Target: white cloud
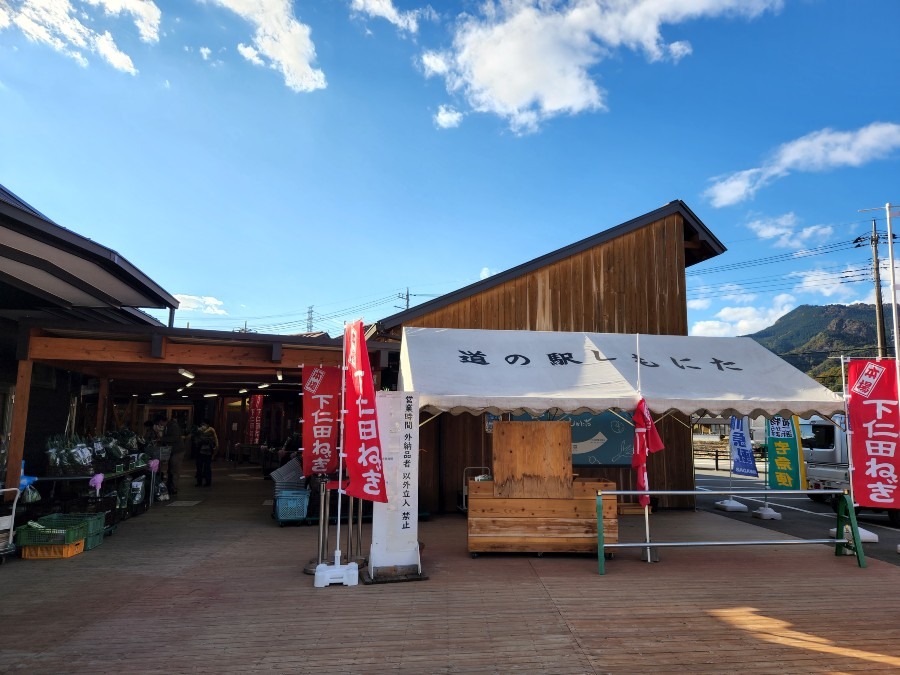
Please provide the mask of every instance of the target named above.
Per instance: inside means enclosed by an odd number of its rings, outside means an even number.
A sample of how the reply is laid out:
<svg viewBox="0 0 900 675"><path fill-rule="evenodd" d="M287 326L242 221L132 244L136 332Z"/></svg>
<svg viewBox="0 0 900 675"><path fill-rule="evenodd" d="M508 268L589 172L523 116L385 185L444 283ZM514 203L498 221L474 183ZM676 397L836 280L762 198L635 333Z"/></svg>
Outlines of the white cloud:
<svg viewBox="0 0 900 675"><path fill-rule="evenodd" d="M132 15L143 42L158 42L161 12L157 5L150 0L83 0L88 4L103 8L107 15L119 15L124 13Z"/></svg>
<svg viewBox="0 0 900 675"><path fill-rule="evenodd" d="M900 148L900 124L877 122L853 131L836 131L828 128L817 131L780 146L761 167L744 170L711 179L713 183L704 193L715 207L731 206L751 198L761 189L775 180L788 176L793 172L820 172L843 167L857 167L890 156Z"/></svg>
<svg viewBox="0 0 900 675"><path fill-rule="evenodd" d="M439 127L445 129L458 127L461 123L464 115L450 106L441 105L434 117L435 124Z"/></svg>
<svg viewBox="0 0 900 675"><path fill-rule="evenodd" d="M224 302L212 296L203 296L180 294L175 294L175 297L179 302L178 312L197 312L207 314L222 315L226 315L229 313L223 309Z"/></svg>
<svg viewBox="0 0 900 675"><path fill-rule="evenodd" d="M781 9L782 0L634 0L627 2L604 0L501 0L483 2L480 13L460 15L451 50L445 57L446 69L442 71L426 61L427 53L422 58L426 75L443 74L449 93L461 95L473 110L501 116L517 134L535 131L542 121L560 115L607 109L606 95L594 80L592 70L616 49L624 48L643 52L651 62L667 59L676 62L693 52L688 42L678 41L667 44L661 34L662 27L697 19L737 15L752 18L766 11Z"/></svg>
<svg viewBox="0 0 900 675"><path fill-rule="evenodd" d="M732 283L725 283L720 287L718 297L726 301L747 304L751 303L757 298L756 294L747 291L740 284Z"/></svg>
<svg viewBox="0 0 900 675"><path fill-rule="evenodd" d="M207 47L200 47L198 51L201 55L202 59L205 61L209 60L209 58L211 54L211 49Z"/></svg>
<svg viewBox="0 0 900 675"><path fill-rule="evenodd" d="M772 325L777 319L791 311L796 305L796 298L789 294L780 294L774 297L769 307L724 307L714 315L714 320L705 320L694 322L689 334L694 335L723 337L750 334Z"/></svg>
<svg viewBox="0 0 900 675"><path fill-rule="evenodd" d="M352 0L351 9L356 12L372 17L385 19L402 30L415 34L418 30L418 20L421 10L417 10L401 12L394 7L392 0Z"/></svg>
<svg viewBox="0 0 900 675"><path fill-rule="evenodd" d="M833 227L825 225L815 225L804 227L798 227L799 223L796 214L789 212L776 217L759 218L748 223L747 227L751 230L761 239L770 240L775 247L798 249L798 253L808 246L817 247L828 241L833 233Z"/></svg>
<svg viewBox="0 0 900 675"><path fill-rule="evenodd" d="M258 52L251 46L239 43L237 47L238 52L247 60L255 65L262 66L265 64L259 56Z"/></svg>
<svg viewBox="0 0 900 675"><path fill-rule="evenodd" d="M479 277L480 280L484 280L496 273L487 267L483 267L480 272Z"/></svg>
<svg viewBox="0 0 900 675"><path fill-rule="evenodd" d="M94 18L87 13L84 4L104 10L107 15L131 14L143 41L150 42L158 41L160 10L151 0L82 0L81 9L76 9L69 0L22 0L17 3L7 2L0 9L0 29L16 26L29 40L44 44L76 61L81 66L88 66L87 54L95 53L116 69L133 75L138 72L129 56L119 49L110 31L97 32L85 24Z"/></svg>
<svg viewBox="0 0 900 675"><path fill-rule="evenodd" d="M692 54L693 53L693 49L690 43L683 41L677 41L668 45L668 52L673 61L678 62L683 58Z"/></svg>
<svg viewBox="0 0 900 675"><path fill-rule="evenodd" d="M440 76L446 75L450 70L450 66L447 55L440 52L429 51L422 54L420 61L422 65L425 76L429 77L437 75Z"/></svg>
<svg viewBox="0 0 900 675"><path fill-rule="evenodd" d="M95 41L95 48L98 54L102 56L115 68L119 70L134 75L138 74L130 57L126 54L119 50L114 41L111 34L107 31L97 37Z"/></svg>
<svg viewBox="0 0 900 675"><path fill-rule="evenodd" d="M688 300L687 305L688 309L697 310L704 310L709 308L712 302L708 299L696 299L694 300Z"/></svg>
<svg viewBox="0 0 900 675"><path fill-rule="evenodd" d="M309 92L327 87L324 73L313 66L316 59L315 47L312 41L310 27L299 22L293 13L293 3L288 0L207 0L235 13L252 25L254 29L252 45L238 45L238 50L254 64L253 55L261 65L268 62L269 67L281 73L287 87L298 92Z"/></svg>
<svg viewBox="0 0 900 675"><path fill-rule="evenodd" d="M848 283L859 281L861 275L867 274L867 268L848 266L841 272L831 272L817 269L813 270L793 272L787 276L800 279L798 285L794 287L794 292L801 293L809 293L836 300L847 300L857 294L855 284Z"/></svg>

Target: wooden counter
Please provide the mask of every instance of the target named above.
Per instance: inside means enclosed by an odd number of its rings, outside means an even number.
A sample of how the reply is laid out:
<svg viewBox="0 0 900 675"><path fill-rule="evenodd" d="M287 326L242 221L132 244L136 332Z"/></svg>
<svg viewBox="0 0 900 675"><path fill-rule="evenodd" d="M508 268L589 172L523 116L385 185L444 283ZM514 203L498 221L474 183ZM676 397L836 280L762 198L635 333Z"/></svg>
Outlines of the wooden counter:
<svg viewBox="0 0 900 675"><path fill-rule="evenodd" d="M468 486L468 550L473 553L484 552L597 552L597 531L596 498L598 490L615 490L614 483L604 480L575 478L572 484L573 492L571 497L495 497L495 482L470 480ZM618 542L618 526L616 497L611 495L602 499L603 527L605 542Z"/></svg>

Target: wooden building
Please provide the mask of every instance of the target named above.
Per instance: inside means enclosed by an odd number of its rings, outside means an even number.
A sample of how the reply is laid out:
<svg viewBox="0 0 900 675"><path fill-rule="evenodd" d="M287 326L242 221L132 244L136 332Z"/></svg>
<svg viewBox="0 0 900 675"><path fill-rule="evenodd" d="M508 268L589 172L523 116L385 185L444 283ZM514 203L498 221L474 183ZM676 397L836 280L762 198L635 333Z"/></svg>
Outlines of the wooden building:
<svg viewBox="0 0 900 675"><path fill-rule="evenodd" d="M374 325L368 333L381 339L399 339L402 327L595 332L688 335L685 268L725 252L725 247L680 199L635 219L434 300L386 318ZM441 414L421 427L420 504L428 511L445 512L457 509L470 467L492 466L492 437L486 416ZM672 414L657 423L667 451L651 456L649 464L651 489L694 489L690 421L683 415ZM581 477L611 480L621 489L634 489L634 473L628 468L578 467ZM660 500L661 507L692 508L693 497L671 496Z"/></svg>
<svg viewBox="0 0 900 675"><path fill-rule="evenodd" d="M270 406L272 428L291 429L290 420L300 416L301 365L340 365L343 341L320 334L292 336L182 329L165 326L140 308L168 309L170 325L178 301L116 252L58 225L0 185L0 460L5 460L4 483L17 486L23 458L31 475L42 475L47 437L68 433L101 433L125 425L136 431L152 411L185 413L185 419L198 424L201 417L209 418L218 430L220 442L241 442L249 393L262 393L258 385L264 385L272 401L281 393L286 404ZM196 386L177 391L188 383L182 372L189 371Z"/></svg>

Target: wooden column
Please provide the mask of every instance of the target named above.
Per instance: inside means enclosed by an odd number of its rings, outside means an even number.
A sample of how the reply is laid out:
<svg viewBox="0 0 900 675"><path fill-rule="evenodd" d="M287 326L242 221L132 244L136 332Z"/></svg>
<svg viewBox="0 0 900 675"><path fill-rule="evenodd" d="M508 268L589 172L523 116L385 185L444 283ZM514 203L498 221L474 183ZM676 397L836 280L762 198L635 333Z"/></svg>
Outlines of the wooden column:
<svg viewBox="0 0 900 675"><path fill-rule="evenodd" d="M12 414L6 478L5 483L6 487L18 487L21 474L21 464L24 452L24 443L27 421L31 386L33 361L27 359L18 361L18 366L15 395Z"/></svg>
<svg viewBox="0 0 900 675"><path fill-rule="evenodd" d="M100 436L104 435L106 430L109 393L109 380L106 378L99 378L99 384L97 414L95 426L95 436Z"/></svg>

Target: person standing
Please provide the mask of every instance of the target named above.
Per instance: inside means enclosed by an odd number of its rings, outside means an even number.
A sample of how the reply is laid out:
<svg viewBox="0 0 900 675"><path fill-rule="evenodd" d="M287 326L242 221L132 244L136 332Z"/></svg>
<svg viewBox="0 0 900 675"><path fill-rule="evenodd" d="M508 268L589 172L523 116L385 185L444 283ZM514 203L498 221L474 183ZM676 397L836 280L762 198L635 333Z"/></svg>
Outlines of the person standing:
<svg viewBox="0 0 900 675"><path fill-rule="evenodd" d="M204 420L200 427L200 434L197 441L196 476L196 486L211 486L211 464L217 453L218 447L218 440L217 435L214 429L210 424L208 420Z"/></svg>
<svg viewBox="0 0 900 675"><path fill-rule="evenodd" d="M182 431L177 419L173 416L167 423L164 429L162 439L163 445L170 446L170 453L166 476L166 486L170 495L174 496L178 494L178 480L184 455L184 445L182 435Z"/></svg>

